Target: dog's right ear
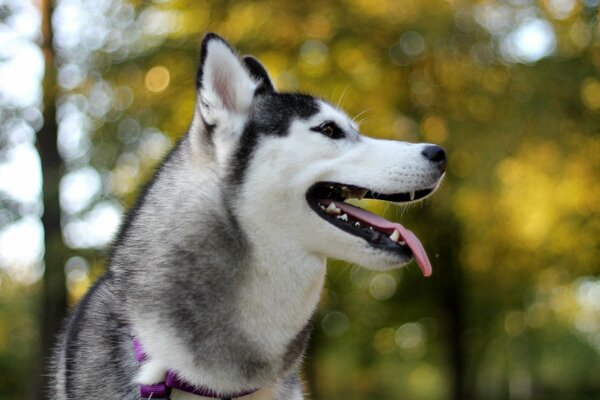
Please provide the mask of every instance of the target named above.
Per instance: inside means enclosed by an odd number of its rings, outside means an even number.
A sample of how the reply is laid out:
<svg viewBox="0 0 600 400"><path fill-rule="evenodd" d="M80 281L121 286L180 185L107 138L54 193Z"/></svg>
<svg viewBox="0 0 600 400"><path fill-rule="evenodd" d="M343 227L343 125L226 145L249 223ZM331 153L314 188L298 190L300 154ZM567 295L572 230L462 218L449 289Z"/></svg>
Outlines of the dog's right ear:
<svg viewBox="0 0 600 400"><path fill-rule="evenodd" d="M256 65L252 65L253 71L249 71L247 65L228 44L225 40L213 33L208 33L202 41L199 67L196 81L197 97L197 106L205 123L213 126L228 122L237 117L244 116L248 113L256 91L262 83L262 74L256 76Z"/></svg>

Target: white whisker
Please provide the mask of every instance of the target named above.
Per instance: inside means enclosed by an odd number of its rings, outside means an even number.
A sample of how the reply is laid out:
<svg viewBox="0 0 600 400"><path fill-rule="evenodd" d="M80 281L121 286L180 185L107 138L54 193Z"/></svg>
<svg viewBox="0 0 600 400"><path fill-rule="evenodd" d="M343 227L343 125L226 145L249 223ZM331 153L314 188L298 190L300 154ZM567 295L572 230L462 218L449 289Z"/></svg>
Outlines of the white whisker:
<svg viewBox="0 0 600 400"><path fill-rule="evenodd" d="M343 108L343 101L349 87L349 85L347 85L343 90L340 96L340 97L337 102L336 105L337 108Z"/></svg>
<svg viewBox="0 0 600 400"><path fill-rule="evenodd" d="M372 108L367 108L369 109L366 109L361 112L354 117L353 117L352 121L358 125L359 125L369 117L367 116L359 120L359 116L360 117L364 114L369 112L372 111Z"/></svg>

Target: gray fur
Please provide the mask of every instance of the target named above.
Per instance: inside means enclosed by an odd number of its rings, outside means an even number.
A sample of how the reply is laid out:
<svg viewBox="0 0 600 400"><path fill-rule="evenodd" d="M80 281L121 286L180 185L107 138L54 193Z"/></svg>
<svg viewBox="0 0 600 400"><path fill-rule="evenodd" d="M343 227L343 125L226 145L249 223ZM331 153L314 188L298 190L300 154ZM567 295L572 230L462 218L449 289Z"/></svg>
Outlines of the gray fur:
<svg viewBox="0 0 600 400"><path fill-rule="evenodd" d="M86 295L65 325L65 330L58 341L53 362L51 397L62 399L79 399L94 396L134 400L139 397L139 386L134 380L138 369L133 350L131 323L135 320L160 320L163 326L176 327L177 339L193 353L194 360L220 368L239 371L239 375L252 382L272 382L284 377L277 397L285 400L301 389L296 370L308 341L311 322L290 341L288 351L278 356L265 354L255 346L253 339L241 333L234 316L235 297L249 272L247 262L251 250L230 209L225 195L236 191L217 186L215 174L195 180L190 141L198 137L188 134L177 145L159 168L154 178L145 189L137 204L129 213L113 247L108 271ZM241 146L232 160L232 174L251 156L252 146ZM265 119L258 124L267 124L271 130L278 130L274 124L308 111L291 108L287 116L278 116L277 120ZM297 96L301 99L294 102L291 94L282 100L274 97L275 101L292 101L295 107L311 102L309 96ZM258 141L256 131L247 133L245 140ZM204 143L206 151L211 151L211 138ZM203 137L211 136L213 127L208 126Z"/></svg>
<svg viewBox="0 0 600 400"><path fill-rule="evenodd" d="M158 173L119 239L115 244L108 272L87 295L66 325L66 332L59 341L54 364L53 396L57 398L80 399L96 393L110 393L112 398L137 399L139 387L133 381L137 368L132 345L131 319L159 318L166 326L176 326L179 338L203 363L229 369L238 369L241 375L252 381L273 381L279 376L293 374L306 345L310 330L304 329L291 343L284 362L272 359L255 348L252 338L242 335L233 316L236 294L248 271L245 261L250 251L230 212L221 206L226 203L223 198L198 198L198 192L215 190L202 181L203 187L196 187L193 180L180 180L181 168L190 162L186 149L190 136L185 136ZM289 378L288 384L297 382L297 378Z"/></svg>

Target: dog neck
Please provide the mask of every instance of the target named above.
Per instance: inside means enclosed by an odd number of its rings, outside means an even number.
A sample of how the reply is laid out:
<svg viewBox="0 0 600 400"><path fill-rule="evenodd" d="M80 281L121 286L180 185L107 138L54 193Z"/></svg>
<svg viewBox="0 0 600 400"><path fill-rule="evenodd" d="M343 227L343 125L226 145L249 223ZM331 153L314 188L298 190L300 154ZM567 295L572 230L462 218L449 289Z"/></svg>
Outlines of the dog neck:
<svg viewBox="0 0 600 400"><path fill-rule="evenodd" d="M326 271L324 258L307 252L290 240L281 239L274 243L256 243L252 245L251 267L244 286L241 290L238 308L242 328L253 335L263 350L275 354L281 354L299 332L302 331L313 315L319 301ZM254 230L255 236L260 238L264 232Z"/></svg>

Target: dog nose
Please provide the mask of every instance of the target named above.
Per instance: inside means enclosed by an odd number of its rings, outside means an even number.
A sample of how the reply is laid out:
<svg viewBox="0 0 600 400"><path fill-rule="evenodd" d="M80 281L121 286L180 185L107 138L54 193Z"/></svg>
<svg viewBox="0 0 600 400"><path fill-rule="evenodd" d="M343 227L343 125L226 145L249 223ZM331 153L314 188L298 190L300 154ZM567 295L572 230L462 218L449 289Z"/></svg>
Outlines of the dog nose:
<svg viewBox="0 0 600 400"><path fill-rule="evenodd" d="M422 154L428 159L433 162L436 163L441 172L445 172L446 160L446 155L445 151L442 147L435 145L429 145L422 150Z"/></svg>

